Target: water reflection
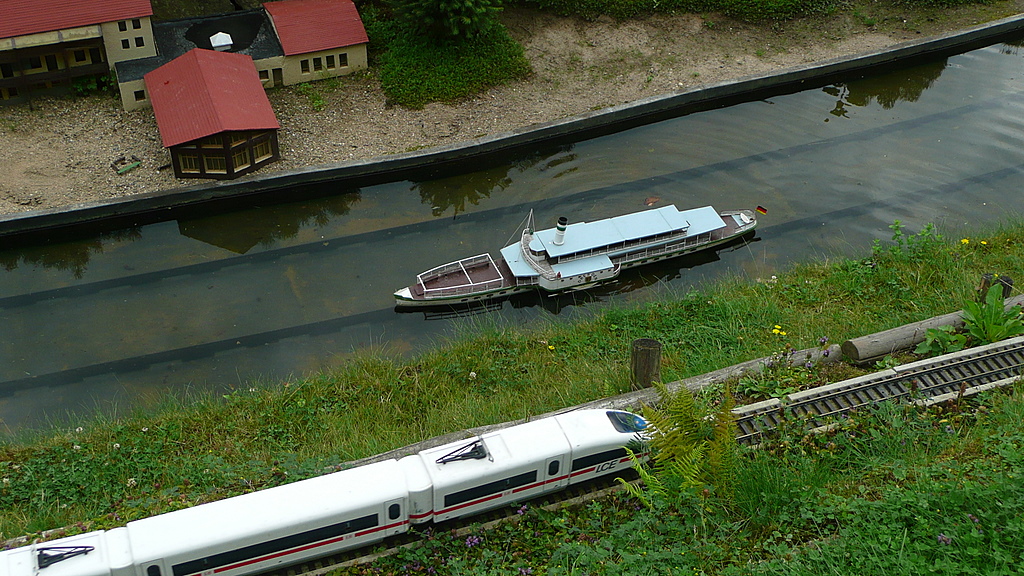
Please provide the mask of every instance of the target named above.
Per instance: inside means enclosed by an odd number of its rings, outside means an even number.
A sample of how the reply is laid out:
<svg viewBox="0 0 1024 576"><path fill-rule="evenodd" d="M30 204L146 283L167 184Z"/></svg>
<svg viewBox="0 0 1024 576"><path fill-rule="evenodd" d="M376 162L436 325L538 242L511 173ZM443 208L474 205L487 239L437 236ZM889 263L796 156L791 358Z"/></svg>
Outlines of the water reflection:
<svg viewBox="0 0 1024 576"><path fill-rule="evenodd" d="M91 256L104 252L104 245L110 242L130 242L138 240L142 237L141 228L134 227L105 233L92 239L56 244L46 244L28 247L17 250L0 253L0 264L8 273L18 268L20 264L58 270L71 273L75 279L81 279L87 269Z"/></svg>
<svg viewBox="0 0 1024 576"><path fill-rule="evenodd" d="M924 92L938 80L947 66L947 58L937 61L880 75L852 81L847 83L838 83L822 88L822 91L836 98L835 108L829 112L833 117L848 118L847 106L866 107L875 102L884 109L892 109L899 101L916 102Z"/></svg>
<svg viewBox="0 0 1024 576"><path fill-rule="evenodd" d="M358 191L331 197L266 208L258 208L204 217L178 220L178 228L181 235L243 255L256 246L272 247L280 242L297 236L301 229L309 225L326 226L334 218L348 214L352 206L362 198Z"/></svg>
<svg viewBox="0 0 1024 576"><path fill-rule="evenodd" d="M510 165L505 165L470 173L414 183L410 190L418 193L423 203L430 206L432 215L438 217L445 214L451 209L454 217L466 212L467 203L476 206L481 200L489 198L493 192L506 190L517 180L515 176L535 169L542 161L547 160L547 164L539 167L541 172L567 165L563 170L552 177L557 177L577 169L572 163L578 158L576 154L564 154L573 147L565 146L554 150L547 150L513 160Z"/></svg>

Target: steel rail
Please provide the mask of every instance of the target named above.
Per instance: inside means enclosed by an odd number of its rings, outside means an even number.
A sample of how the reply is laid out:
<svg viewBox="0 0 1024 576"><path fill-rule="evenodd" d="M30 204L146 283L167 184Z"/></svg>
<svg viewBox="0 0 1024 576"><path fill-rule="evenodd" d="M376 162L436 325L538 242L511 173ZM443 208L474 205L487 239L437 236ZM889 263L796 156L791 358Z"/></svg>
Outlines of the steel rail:
<svg viewBox="0 0 1024 576"><path fill-rule="evenodd" d="M738 429L737 440L745 444L754 444L766 433L789 421L800 421L808 428L820 427L855 410L886 401L902 401L926 404L974 394L984 390L1013 383L1024 373L1024 336L1001 342L915 362L844 381L737 408L733 411Z"/></svg>

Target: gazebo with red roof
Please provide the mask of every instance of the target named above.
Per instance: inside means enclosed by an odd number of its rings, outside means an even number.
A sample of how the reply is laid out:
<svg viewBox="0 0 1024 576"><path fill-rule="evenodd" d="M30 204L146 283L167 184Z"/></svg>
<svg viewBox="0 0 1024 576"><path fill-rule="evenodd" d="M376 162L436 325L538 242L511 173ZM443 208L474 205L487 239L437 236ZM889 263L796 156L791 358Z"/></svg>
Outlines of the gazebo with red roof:
<svg viewBox="0 0 1024 576"><path fill-rule="evenodd" d="M228 179L253 171L280 158L277 133L280 127L265 92L252 59L244 54L206 50L196 48L144 76L164 147L170 149L175 175L180 178L190 177Z"/></svg>

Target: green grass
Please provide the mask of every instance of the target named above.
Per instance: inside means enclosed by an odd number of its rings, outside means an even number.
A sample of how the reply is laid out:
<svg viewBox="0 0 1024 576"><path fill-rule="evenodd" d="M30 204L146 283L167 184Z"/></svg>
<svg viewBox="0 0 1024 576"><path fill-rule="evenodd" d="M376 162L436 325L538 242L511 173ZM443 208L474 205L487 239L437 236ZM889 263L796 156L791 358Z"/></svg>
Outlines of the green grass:
<svg viewBox="0 0 1024 576"><path fill-rule="evenodd" d="M396 358L379 351L363 352L339 370L285 383L255 383L224 396L169 398L160 409L118 420L84 419L66 429L40 431L0 443L0 538L69 526L78 529L115 527L133 519L318 474L335 465L464 428L517 419L628 391L630 348L636 338L655 338L663 344L662 379L671 382L781 351L816 347L823 336L835 342L961 309L983 273L996 272L1016 277L1024 255L1024 223L977 234L969 243L943 240L931 227L912 235L894 225L894 241L865 250L865 257L802 265L755 282L734 278L703 290L666 295L658 301L524 327L483 320L466 326L450 342L414 359ZM808 386L845 376L816 367L800 386Z"/></svg>
<svg viewBox="0 0 1024 576"><path fill-rule="evenodd" d="M1024 485L1020 481L1024 463L1024 435L1018 427L1024 412L1024 388L1001 391L955 409L914 409L887 405L858 413L828 435L808 436L787 433L758 449L743 449L738 460L735 497L723 498L712 484L677 490L647 506L623 493L579 507L550 512L528 504L518 508L516 520L485 531L477 527L468 534L428 533L419 544L367 565L333 571L337 575L436 573L474 575L511 574L663 575L698 574L746 575L895 574L1017 574L1024 557Z"/></svg>

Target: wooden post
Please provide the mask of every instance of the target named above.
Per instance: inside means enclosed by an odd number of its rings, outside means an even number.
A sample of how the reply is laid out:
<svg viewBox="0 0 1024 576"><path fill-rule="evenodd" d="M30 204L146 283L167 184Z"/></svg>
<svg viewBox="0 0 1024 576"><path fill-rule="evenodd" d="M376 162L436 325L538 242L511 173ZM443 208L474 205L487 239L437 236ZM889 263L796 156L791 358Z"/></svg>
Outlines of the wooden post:
<svg viewBox="0 0 1024 576"><path fill-rule="evenodd" d="M986 273L982 277L979 285L977 289L978 293L978 300L984 302L990 287L996 284L1002 285L1002 296L1004 300L1010 297L1013 285L1013 279L1009 276L990 273Z"/></svg>
<svg viewBox="0 0 1024 576"><path fill-rule="evenodd" d="M660 365L662 345L658 340L644 338L634 340L632 345L631 364L631 385L634 390L650 387L652 382L660 381Z"/></svg>

